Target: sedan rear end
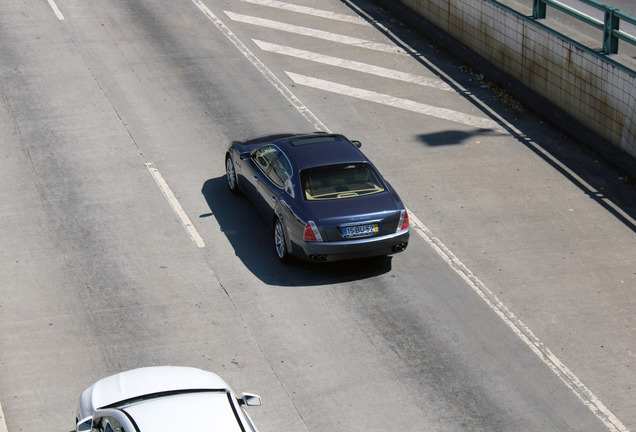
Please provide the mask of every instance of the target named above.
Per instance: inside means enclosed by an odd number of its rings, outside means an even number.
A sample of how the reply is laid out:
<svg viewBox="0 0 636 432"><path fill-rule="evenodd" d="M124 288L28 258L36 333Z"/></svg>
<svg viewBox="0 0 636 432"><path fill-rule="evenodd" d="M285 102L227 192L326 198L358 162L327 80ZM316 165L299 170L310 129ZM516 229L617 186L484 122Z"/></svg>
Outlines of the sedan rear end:
<svg viewBox="0 0 636 432"><path fill-rule="evenodd" d="M409 232L408 215L400 200L390 186L383 181L370 163L351 163L309 168L304 170L300 174L307 213L313 216L305 226L302 241L296 242L306 258L311 261L332 261L391 254L403 251L408 244Z"/></svg>

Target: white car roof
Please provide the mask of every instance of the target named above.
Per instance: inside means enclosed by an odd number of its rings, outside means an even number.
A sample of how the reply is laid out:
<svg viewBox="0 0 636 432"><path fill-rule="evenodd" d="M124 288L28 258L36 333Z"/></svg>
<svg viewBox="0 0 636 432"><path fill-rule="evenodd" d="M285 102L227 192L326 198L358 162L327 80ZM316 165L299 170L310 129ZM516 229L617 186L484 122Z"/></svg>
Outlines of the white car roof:
<svg viewBox="0 0 636 432"><path fill-rule="evenodd" d="M213 373L190 367L168 366L156 366L136 369L116 374L98 381L86 391L93 410L114 404L118 402L146 395L170 391L212 389L229 390L228 385L219 377Z"/></svg>

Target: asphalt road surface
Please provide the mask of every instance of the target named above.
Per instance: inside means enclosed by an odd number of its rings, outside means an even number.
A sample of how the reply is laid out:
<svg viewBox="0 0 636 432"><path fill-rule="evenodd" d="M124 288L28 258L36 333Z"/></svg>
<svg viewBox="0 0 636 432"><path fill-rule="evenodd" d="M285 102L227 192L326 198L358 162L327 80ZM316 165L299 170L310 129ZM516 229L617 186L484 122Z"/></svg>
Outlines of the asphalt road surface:
<svg viewBox="0 0 636 432"><path fill-rule="evenodd" d="M260 393L265 405L249 411L261 431L624 431L636 428L636 291L634 195L630 181L529 115L497 102L485 83L392 19L391 15L362 1L160 0L4 0L0 13L0 240L0 431L73 430L78 394L99 378L135 367L166 364L194 366L217 372L236 390ZM273 132L338 131L363 142L363 148L401 195L411 213L412 235L407 251L397 256L327 265L280 265L274 256L271 231L244 198L230 195L225 184L223 156L230 141Z"/></svg>

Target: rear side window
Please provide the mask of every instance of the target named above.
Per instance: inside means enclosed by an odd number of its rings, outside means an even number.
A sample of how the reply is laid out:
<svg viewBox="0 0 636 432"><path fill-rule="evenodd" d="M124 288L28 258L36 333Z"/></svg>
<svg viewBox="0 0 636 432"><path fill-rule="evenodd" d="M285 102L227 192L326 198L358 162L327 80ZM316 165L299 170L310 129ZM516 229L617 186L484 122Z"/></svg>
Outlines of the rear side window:
<svg viewBox="0 0 636 432"><path fill-rule="evenodd" d="M254 154L254 158L259 167L266 173L269 169L271 165L272 161L276 159L280 153L279 149L273 146L266 146L257 150Z"/></svg>
<svg viewBox="0 0 636 432"><path fill-rule="evenodd" d="M289 179L291 175L291 166L287 158L281 152L280 156L271 163L271 170L268 175L272 181L280 187L283 187Z"/></svg>
<svg viewBox="0 0 636 432"><path fill-rule="evenodd" d="M363 163L355 163L353 164L346 164L332 165L308 169L301 171L301 180L305 199L310 200L324 200L339 199L370 195L382 192L385 190L383 183L376 172L369 164Z"/></svg>
<svg viewBox="0 0 636 432"><path fill-rule="evenodd" d="M265 146L256 151L254 155L254 158L257 164L272 181L276 185L283 188L291 176L291 164L285 155L275 146Z"/></svg>

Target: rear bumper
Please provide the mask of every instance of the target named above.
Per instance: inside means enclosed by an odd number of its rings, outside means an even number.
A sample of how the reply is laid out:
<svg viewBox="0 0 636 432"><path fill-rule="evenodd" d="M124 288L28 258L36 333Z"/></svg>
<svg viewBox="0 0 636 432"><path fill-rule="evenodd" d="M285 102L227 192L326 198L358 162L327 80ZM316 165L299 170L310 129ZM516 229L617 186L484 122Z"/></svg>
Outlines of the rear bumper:
<svg viewBox="0 0 636 432"><path fill-rule="evenodd" d="M312 262L329 262L361 258L394 254L405 250L408 244L410 229L407 229L401 232L380 237L369 237L355 240L351 240L336 242L301 242L301 244L295 245L293 253L300 258Z"/></svg>

